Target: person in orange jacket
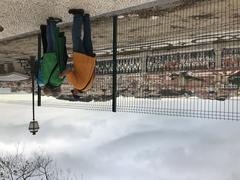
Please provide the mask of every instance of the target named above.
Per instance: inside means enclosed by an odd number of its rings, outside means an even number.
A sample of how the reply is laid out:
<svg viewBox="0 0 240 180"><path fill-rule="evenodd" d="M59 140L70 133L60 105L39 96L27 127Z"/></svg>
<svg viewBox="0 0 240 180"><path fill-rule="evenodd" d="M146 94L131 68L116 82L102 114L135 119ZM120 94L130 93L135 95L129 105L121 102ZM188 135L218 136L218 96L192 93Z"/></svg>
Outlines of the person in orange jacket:
<svg viewBox="0 0 240 180"><path fill-rule="evenodd" d="M74 89L72 90L71 91L74 98L77 97L79 93L89 90L92 87L95 76L95 72L96 58L94 52L93 54L93 49L91 35L90 14L84 14L84 10L82 9L70 9L68 13L73 14L72 38L73 46L73 57L72 55L73 62L73 66L68 67L60 76L62 77L66 76L69 83L73 85ZM83 29L83 40L82 37L82 27Z"/></svg>

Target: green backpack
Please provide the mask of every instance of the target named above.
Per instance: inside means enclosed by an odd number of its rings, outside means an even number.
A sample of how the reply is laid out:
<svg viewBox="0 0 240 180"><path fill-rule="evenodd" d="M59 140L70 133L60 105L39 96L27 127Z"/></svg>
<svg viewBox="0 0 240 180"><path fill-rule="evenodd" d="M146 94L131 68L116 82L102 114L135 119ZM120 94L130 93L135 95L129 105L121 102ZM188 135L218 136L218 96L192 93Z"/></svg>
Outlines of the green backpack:
<svg viewBox="0 0 240 180"><path fill-rule="evenodd" d="M57 28L55 32L55 35L54 42L57 48L56 52L53 52L45 53L42 58L40 65L40 70L42 78L42 82L45 86L46 85L48 84L49 86L56 87L61 86L62 82L63 84L64 79L60 78L59 79L59 74L65 70L67 61L67 54L65 46L66 42L66 38L64 32L59 32L59 28Z"/></svg>

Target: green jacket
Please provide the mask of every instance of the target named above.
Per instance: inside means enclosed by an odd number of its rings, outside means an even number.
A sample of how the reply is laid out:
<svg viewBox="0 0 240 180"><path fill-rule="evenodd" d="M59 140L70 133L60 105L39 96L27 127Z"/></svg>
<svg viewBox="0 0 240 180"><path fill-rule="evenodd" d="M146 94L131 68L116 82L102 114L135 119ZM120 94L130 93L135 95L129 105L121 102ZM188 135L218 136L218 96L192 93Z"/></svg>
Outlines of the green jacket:
<svg viewBox="0 0 240 180"><path fill-rule="evenodd" d="M56 43L57 50L56 52L52 52L46 53L44 54L40 61L38 74L37 79L39 86L44 86L48 84L49 86L56 87L61 86L62 82L63 84L64 79L60 78L59 79L59 74L65 70L67 61L67 53L65 47L66 39L63 32L59 32L59 29L57 29L56 32L55 42L53 43Z"/></svg>
<svg viewBox="0 0 240 180"><path fill-rule="evenodd" d="M59 74L62 72L59 64L57 58L56 53L48 53L44 54L40 68L40 72L42 73L42 82L45 86L47 84L54 87L58 87L59 86L63 83L64 79L60 78L59 79Z"/></svg>

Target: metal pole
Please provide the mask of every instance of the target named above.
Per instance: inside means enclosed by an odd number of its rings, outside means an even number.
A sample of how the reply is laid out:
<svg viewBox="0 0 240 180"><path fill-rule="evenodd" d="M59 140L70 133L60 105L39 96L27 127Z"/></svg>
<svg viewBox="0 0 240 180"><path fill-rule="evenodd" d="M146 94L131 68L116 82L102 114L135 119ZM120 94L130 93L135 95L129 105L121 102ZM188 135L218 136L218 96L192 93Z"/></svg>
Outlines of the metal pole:
<svg viewBox="0 0 240 180"><path fill-rule="evenodd" d="M33 117L33 121L35 121L35 105L34 101L35 103L34 94L34 89L35 89L34 85L35 81L34 83L35 76L34 78L35 68L34 64L35 62L35 58L36 57L32 56L30 58L31 67L31 71L32 85L32 107Z"/></svg>
<svg viewBox="0 0 240 180"><path fill-rule="evenodd" d="M39 62L41 57L41 34L38 34L38 58L37 62L38 60L38 64L39 66ZM41 89L39 85L38 86L38 106L41 106ZM39 67L37 70L37 74L38 72Z"/></svg>
<svg viewBox="0 0 240 180"><path fill-rule="evenodd" d="M115 112L116 112L117 100L117 21L118 17L117 16L113 16L113 79L112 96L112 111Z"/></svg>
<svg viewBox="0 0 240 180"><path fill-rule="evenodd" d="M35 120L35 100L34 96L35 92L35 81L34 83L35 77L35 61L36 57L34 56L30 56L30 62L29 62L31 66L31 71L32 87L32 110L33 120L30 122L29 127L29 131L34 135L36 135L36 132L38 132L39 128L38 122L36 121Z"/></svg>

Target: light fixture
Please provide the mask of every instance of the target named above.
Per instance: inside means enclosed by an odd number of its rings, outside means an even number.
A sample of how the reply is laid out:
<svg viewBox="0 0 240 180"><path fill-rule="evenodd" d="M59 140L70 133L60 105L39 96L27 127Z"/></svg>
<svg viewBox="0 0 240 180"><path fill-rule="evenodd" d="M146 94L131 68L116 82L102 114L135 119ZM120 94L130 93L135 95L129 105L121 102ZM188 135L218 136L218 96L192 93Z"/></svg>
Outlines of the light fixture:
<svg viewBox="0 0 240 180"><path fill-rule="evenodd" d="M37 133L39 129L39 125L37 121L34 120L30 122L29 126L29 130L33 135L37 135L35 134Z"/></svg>

